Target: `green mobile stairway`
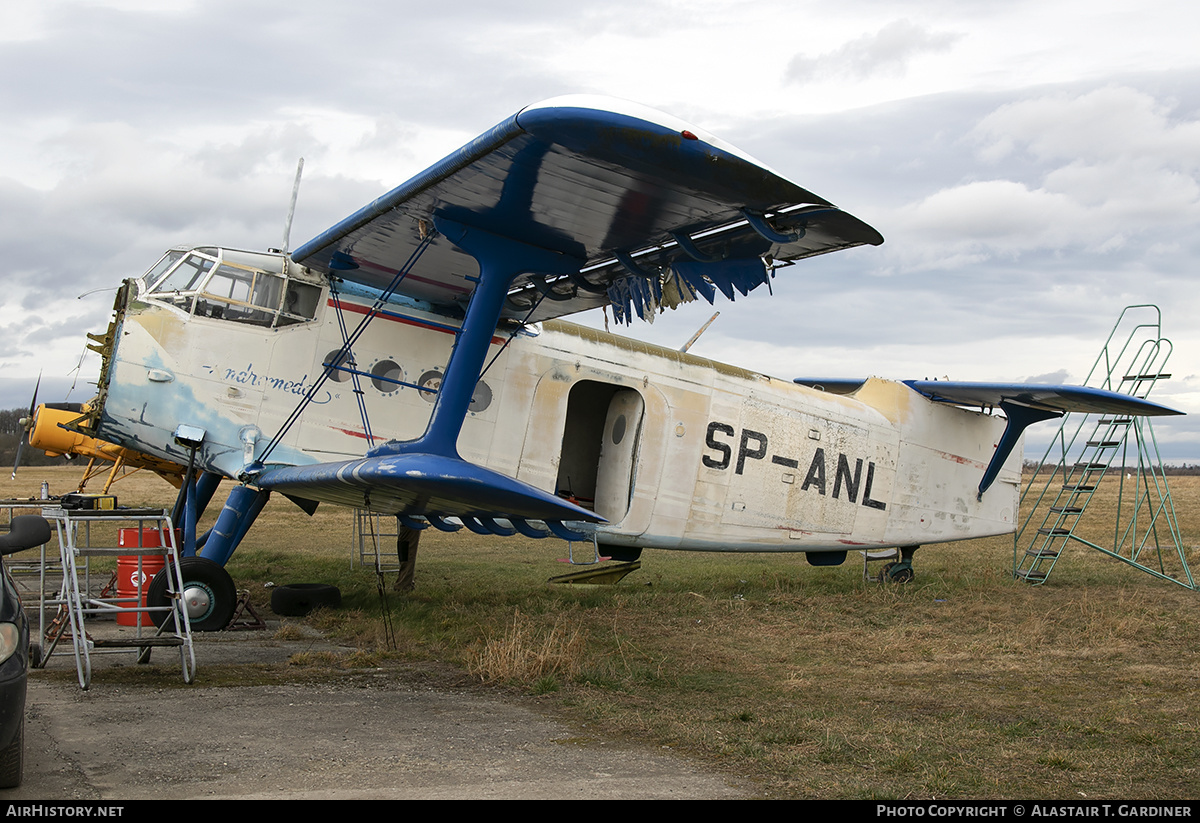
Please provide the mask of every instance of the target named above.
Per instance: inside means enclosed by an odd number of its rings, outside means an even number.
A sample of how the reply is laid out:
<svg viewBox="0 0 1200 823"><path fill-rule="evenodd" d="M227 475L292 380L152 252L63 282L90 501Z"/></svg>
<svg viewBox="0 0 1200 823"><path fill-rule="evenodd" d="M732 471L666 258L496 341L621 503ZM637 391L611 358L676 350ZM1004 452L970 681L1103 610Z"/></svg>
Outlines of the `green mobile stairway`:
<svg viewBox="0 0 1200 823"><path fill-rule="evenodd" d="M1014 576L1037 586L1044 582L1072 542L1086 546L1164 580L1196 590L1181 541L1174 506L1149 418L1072 413L1063 416L1060 428L1033 473L1024 483L1019 508L1026 513L1014 536ZM1156 305L1143 304L1125 307L1083 384L1145 399L1160 381L1171 377L1165 370L1173 345L1161 335L1161 313ZM1084 516L1093 503L1091 518Z"/></svg>

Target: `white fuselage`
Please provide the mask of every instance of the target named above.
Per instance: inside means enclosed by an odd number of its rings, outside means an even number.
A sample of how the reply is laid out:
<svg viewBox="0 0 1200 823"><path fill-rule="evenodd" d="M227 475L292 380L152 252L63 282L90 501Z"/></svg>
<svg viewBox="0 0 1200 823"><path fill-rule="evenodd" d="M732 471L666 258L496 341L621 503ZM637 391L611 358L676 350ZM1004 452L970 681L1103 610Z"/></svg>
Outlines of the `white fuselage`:
<svg viewBox="0 0 1200 823"><path fill-rule="evenodd" d="M930 401L900 383L871 378L853 396L832 394L667 349L557 321L515 333L499 329L457 445L463 458L594 507L609 523L599 528L600 541L611 545L717 551L828 551L949 541L1012 532L1016 512L1020 448L981 501L975 491L1005 424L1000 418ZM312 320L274 329L190 313L142 295L129 302L109 366L100 437L186 464L186 455L171 436L181 423L204 428L206 441L197 459L208 469L234 478L259 456L343 343L337 312L325 291ZM436 387L454 342L454 322L430 312L391 305L367 327L352 349L373 442L415 439L425 431L434 396L413 386ZM327 380L269 458L270 463L316 463L359 457L370 447L350 372L340 371ZM343 321L351 330L365 315L369 300L342 296Z"/></svg>

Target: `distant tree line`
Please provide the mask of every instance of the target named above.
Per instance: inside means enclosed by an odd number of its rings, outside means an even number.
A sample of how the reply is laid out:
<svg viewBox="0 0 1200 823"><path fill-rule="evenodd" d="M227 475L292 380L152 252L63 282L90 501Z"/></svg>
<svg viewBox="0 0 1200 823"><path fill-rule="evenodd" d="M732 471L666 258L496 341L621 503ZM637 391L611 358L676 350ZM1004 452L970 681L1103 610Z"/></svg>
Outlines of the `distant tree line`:
<svg viewBox="0 0 1200 823"><path fill-rule="evenodd" d="M1181 476L1200 475L1200 464L1183 463L1178 465L1167 464L1162 467L1163 473L1170 476ZM1053 464L1047 463L1042 468L1043 474L1053 471L1063 473L1062 464ZM1123 471L1128 472L1136 470L1136 465L1124 466L1114 463L1108 471ZM1025 460L1023 464L1023 472L1032 473L1038 466L1037 461Z"/></svg>

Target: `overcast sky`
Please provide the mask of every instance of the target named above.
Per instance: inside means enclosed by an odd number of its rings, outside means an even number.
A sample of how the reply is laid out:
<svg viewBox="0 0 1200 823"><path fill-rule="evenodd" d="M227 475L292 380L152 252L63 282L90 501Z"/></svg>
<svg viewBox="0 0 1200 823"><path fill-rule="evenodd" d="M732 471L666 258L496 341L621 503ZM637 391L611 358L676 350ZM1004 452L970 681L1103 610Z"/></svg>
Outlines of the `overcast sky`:
<svg viewBox="0 0 1200 823"><path fill-rule="evenodd" d="M654 106L705 128L880 229L887 243L812 260L782 271L773 289L727 304L693 352L781 376L947 377L963 380L1082 382L1122 306L1150 302L1162 307L1163 333L1174 341L1170 380L1152 396L1193 416L1154 427L1166 457L1200 462L1200 292L1195 278L1200 192L1200 4L1179 1L845 0L836 4L791 0L640 0L423 3L238 0L5 0L0 13L0 248L4 256L0 408L26 405L39 371L44 371L42 399L89 399L99 362L83 353L85 331L104 331L118 281L141 273L170 245L193 242L259 248L280 245L297 158L306 163L291 245L298 245L529 103L568 92L607 94ZM713 310L693 305L628 333L679 347Z"/></svg>

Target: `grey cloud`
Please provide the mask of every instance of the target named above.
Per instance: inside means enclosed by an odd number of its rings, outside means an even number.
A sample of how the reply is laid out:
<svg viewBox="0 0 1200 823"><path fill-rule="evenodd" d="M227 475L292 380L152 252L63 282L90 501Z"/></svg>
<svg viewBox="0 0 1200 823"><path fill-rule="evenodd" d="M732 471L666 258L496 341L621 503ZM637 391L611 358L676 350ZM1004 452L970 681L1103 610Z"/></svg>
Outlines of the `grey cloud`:
<svg viewBox="0 0 1200 823"><path fill-rule="evenodd" d="M509 99L523 103L561 90L526 58L524 48L540 28L567 25L585 14L570 4L536 3L462 5L370 2L337 5L311 1L292 3L207 2L181 6L177 11L124 10L87 4L53 3L42 37L0 44L0 74L22 80L0 86L0 106L35 117L61 114L98 120L116 117L136 125L194 130L260 117L278 119L285 110L298 107L368 114L420 111L423 123L475 127L478 111L497 107L497 118L511 113ZM470 27L463 26L461 17L470 14Z"/></svg>
<svg viewBox="0 0 1200 823"><path fill-rule="evenodd" d="M796 55L787 67L786 78L790 82L805 83L828 78L844 78L863 80L882 74L903 75L912 59L921 54L946 52L964 35L958 33L934 31L901 18L889 23L876 32L858 37L833 50L814 57L803 54Z"/></svg>
<svg viewBox="0 0 1200 823"><path fill-rule="evenodd" d="M892 223L909 239L905 266L950 268L1044 251L1106 256L1173 257L1181 242L1187 244L1200 209L1200 117L1174 115L1168 102L1131 87L1110 86L1098 89L1070 89L1035 95L999 106L962 137L977 153L976 177L940 186L894 210Z"/></svg>
<svg viewBox="0 0 1200 823"><path fill-rule="evenodd" d="M1039 383L1057 385L1069 384L1072 379L1071 373L1065 369L1059 369L1054 371L1025 378L1020 382Z"/></svg>

